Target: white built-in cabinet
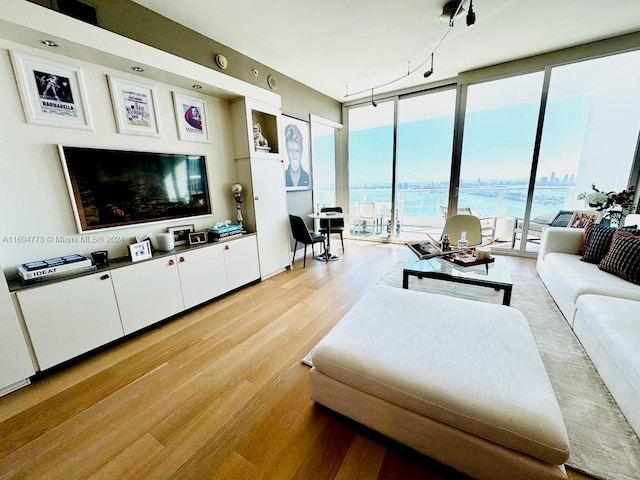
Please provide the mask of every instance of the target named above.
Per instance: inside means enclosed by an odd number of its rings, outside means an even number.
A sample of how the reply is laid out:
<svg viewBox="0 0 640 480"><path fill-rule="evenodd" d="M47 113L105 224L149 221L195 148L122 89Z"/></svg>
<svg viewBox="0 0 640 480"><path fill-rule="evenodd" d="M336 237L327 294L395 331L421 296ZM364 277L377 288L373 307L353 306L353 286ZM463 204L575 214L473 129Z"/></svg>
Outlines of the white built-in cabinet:
<svg viewBox="0 0 640 480"><path fill-rule="evenodd" d="M29 351L29 347L17 315L15 307L5 278L1 278L0 283L0 395L6 394L29 383L28 378L35 374L35 369Z"/></svg>
<svg viewBox="0 0 640 480"><path fill-rule="evenodd" d="M113 284L118 303L122 325L125 334L129 334L176 314L184 310L180 281L177 264L174 255L142 262L123 268L113 270Z"/></svg>
<svg viewBox="0 0 640 480"><path fill-rule="evenodd" d="M245 190L245 227L257 232L259 261L261 277L265 279L290 267L290 232L283 162L284 143L282 131L281 113L279 107L244 98L232 103L232 112L235 141L236 166L239 179ZM262 150L255 147L253 139L253 126L256 121L261 124L263 136L268 140L270 150Z"/></svg>
<svg viewBox="0 0 640 480"><path fill-rule="evenodd" d="M40 369L46 369L110 342L124 335L110 273L100 272L49 285L18 291L17 296L28 330Z"/></svg>
<svg viewBox="0 0 640 480"><path fill-rule="evenodd" d="M18 290L15 294L27 329L40 370L44 370L203 303L244 285L260 279L256 235L251 234L221 242L161 255L153 259L109 269L49 284L44 284ZM34 373L32 368L21 378L27 378ZM17 317L14 324L20 328Z"/></svg>

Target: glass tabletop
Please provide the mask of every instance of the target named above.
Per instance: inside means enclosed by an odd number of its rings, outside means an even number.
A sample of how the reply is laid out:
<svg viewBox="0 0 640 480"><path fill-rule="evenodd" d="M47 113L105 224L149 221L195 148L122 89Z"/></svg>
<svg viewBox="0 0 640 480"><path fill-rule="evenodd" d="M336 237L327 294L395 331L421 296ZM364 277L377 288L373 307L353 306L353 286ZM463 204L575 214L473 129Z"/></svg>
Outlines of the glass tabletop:
<svg viewBox="0 0 640 480"><path fill-rule="evenodd" d="M418 275L422 274L428 277L442 277L447 276L457 278L504 284L512 284L511 278L507 267L502 258L495 256L493 262L485 264L466 266L459 265L440 257L436 257L424 260L416 259L408 263L404 268L407 273Z"/></svg>

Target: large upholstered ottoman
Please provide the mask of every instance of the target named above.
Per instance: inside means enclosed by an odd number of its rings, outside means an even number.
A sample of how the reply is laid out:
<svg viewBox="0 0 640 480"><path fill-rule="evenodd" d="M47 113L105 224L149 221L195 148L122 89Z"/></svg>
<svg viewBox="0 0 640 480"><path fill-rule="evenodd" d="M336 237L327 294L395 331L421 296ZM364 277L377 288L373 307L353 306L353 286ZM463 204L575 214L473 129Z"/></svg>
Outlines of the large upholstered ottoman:
<svg viewBox="0 0 640 480"><path fill-rule="evenodd" d="M527 322L520 312L509 307L383 286L374 286L320 342L313 353L310 383L312 399L323 405L460 471L478 479L567 479L563 463L569 458L568 438L559 407Z"/></svg>

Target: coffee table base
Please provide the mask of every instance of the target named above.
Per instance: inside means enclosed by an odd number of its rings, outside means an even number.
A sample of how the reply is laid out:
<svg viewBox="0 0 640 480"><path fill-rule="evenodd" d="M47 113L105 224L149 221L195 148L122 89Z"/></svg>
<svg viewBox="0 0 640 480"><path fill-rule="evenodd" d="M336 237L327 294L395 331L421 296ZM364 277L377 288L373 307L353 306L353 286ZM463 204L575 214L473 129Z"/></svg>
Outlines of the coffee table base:
<svg viewBox="0 0 640 480"><path fill-rule="evenodd" d="M455 277L441 272L421 272L405 268L403 271L403 288L408 290L409 284L409 277L414 276L420 279L425 278L429 278L442 280L457 283L486 287L495 289L496 291L503 290L504 292L502 304L508 306L510 305L513 284L502 283L474 278Z"/></svg>

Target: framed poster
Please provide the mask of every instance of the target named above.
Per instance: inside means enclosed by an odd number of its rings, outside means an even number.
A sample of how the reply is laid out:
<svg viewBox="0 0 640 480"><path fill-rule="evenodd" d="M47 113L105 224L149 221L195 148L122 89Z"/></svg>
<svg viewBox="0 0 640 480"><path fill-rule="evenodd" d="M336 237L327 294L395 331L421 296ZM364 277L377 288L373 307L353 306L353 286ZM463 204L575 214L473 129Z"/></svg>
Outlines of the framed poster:
<svg viewBox="0 0 640 480"><path fill-rule="evenodd" d="M283 116L285 147L286 152L285 159L285 176L286 190L307 190L311 188L310 134L310 126L308 122L290 117Z"/></svg>
<svg viewBox="0 0 640 480"><path fill-rule="evenodd" d="M124 134L155 136L161 135L157 118L158 113L156 91L154 86L117 78L109 75L108 77L118 132Z"/></svg>
<svg viewBox="0 0 640 480"><path fill-rule="evenodd" d="M87 100L83 77L81 68L66 65L11 51L11 57L28 124L89 130L93 130Z"/></svg>
<svg viewBox="0 0 640 480"><path fill-rule="evenodd" d="M199 99L187 96L179 93L173 92L174 105L178 130L178 135L180 140L185 140L209 143L208 129L206 115L205 102Z"/></svg>

